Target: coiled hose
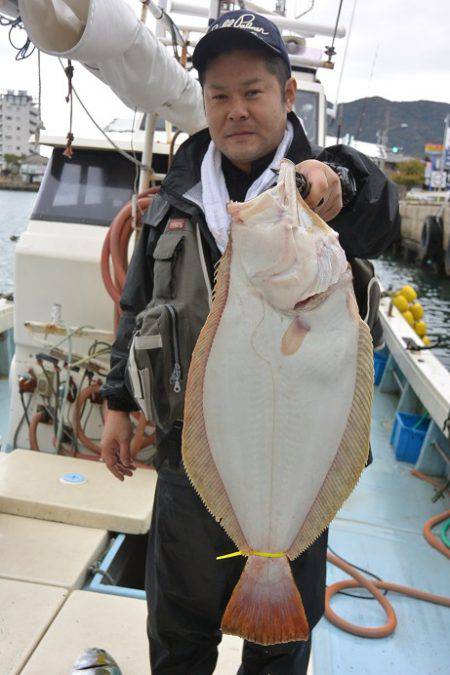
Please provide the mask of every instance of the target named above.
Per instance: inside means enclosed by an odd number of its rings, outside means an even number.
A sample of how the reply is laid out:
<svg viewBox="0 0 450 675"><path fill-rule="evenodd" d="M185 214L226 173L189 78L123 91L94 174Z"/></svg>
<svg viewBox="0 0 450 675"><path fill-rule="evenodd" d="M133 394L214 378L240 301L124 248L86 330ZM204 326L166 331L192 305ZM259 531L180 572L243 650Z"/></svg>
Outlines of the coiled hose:
<svg viewBox="0 0 450 675"><path fill-rule="evenodd" d="M445 606L450 608L450 597L436 595L410 587L383 581L369 579L349 564L330 552L327 552L327 560L349 574L352 578L337 582L327 587L325 602L325 616L332 624L349 633L368 638L383 638L393 633L397 624L396 614L391 604L380 590L388 590L429 602ZM360 626L350 622L337 615L331 607L331 600L334 595L344 589L355 588L366 588L381 605L386 615L387 620L383 625L376 627ZM431 545L448 558L450 558L450 551L431 531L434 526L450 517L450 509L427 520L423 528L424 537ZM436 486L437 481L413 469L413 475Z"/></svg>
<svg viewBox="0 0 450 675"><path fill-rule="evenodd" d="M114 218L109 228L103 245L101 257L101 271L105 288L115 304L115 326L116 330L121 311L119 303L125 280L128 264L128 244L133 230L132 215L132 201L128 201ZM138 222L141 214L147 209L152 200L154 195L158 193L160 187L152 187L139 194L137 200L137 215ZM112 277L110 266L110 258L113 272Z"/></svg>

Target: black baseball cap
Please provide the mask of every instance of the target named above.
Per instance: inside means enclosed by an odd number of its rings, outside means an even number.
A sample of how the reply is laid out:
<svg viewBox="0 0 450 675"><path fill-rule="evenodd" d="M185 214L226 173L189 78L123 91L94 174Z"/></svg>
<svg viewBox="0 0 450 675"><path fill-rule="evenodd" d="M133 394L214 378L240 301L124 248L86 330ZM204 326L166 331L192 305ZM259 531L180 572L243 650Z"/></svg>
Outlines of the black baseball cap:
<svg viewBox="0 0 450 675"><path fill-rule="evenodd" d="M220 43L225 46L228 38L235 35L239 36L246 35L250 43L263 45L271 51L281 57L288 67L290 73L291 67L287 50L278 27L268 19L257 13L245 10L235 10L223 14L215 21L211 23L205 36L199 41L194 50L192 57L193 66L198 70L202 71L211 54L218 55L220 51Z"/></svg>

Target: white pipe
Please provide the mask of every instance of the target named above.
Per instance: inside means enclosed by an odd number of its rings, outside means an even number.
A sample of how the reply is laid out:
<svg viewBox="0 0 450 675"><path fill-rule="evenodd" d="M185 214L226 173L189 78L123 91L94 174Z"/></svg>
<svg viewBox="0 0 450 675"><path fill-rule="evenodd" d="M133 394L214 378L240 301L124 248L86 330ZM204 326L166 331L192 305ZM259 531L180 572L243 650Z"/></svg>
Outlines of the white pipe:
<svg viewBox="0 0 450 675"><path fill-rule="evenodd" d="M19 14L19 11L17 5L17 0L14 2L10 0L0 0L0 13L12 18L16 18Z"/></svg>
<svg viewBox="0 0 450 675"><path fill-rule="evenodd" d="M320 59L311 58L305 57L301 55L289 55L289 59L292 66L302 66L310 68L318 68L324 66L324 60Z"/></svg>
<svg viewBox="0 0 450 675"><path fill-rule="evenodd" d="M320 58L310 58L300 55L294 55L290 54L289 57L292 66L302 66L310 68L315 68L324 67L324 60ZM172 45L172 37L165 37L160 39L161 43L168 47ZM199 40L190 40L188 44L194 48Z"/></svg>
<svg viewBox="0 0 450 675"><path fill-rule="evenodd" d="M87 69L110 87L126 105L133 109L158 114L189 133L193 133L206 126L201 88L199 83L179 64L151 31L140 22L132 8L123 0L18 0L23 22L30 38L37 47L48 54L80 61Z"/></svg>
<svg viewBox="0 0 450 675"><path fill-rule="evenodd" d="M186 31L192 33L207 33L208 27L206 24L202 25L196 24L198 25L190 24L180 23L176 22L178 27L181 31ZM302 37L314 37L315 34L302 30ZM189 44L192 44L191 40Z"/></svg>
<svg viewBox="0 0 450 675"><path fill-rule="evenodd" d="M281 29L289 30L297 32L301 34L306 31L309 35L322 35L332 37L334 33L334 26L305 22L274 14L263 13L262 16L271 21ZM171 5L171 12L204 17L208 16L208 7L192 7L189 3L176 0ZM345 26L339 26L336 33L336 37L341 38L345 36Z"/></svg>
<svg viewBox="0 0 450 675"><path fill-rule="evenodd" d="M189 3L177 2L171 2L171 13L177 13L186 14L190 16L194 16L203 17L207 18L209 13L209 8L205 6L204 7L200 6L190 5Z"/></svg>
<svg viewBox="0 0 450 675"><path fill-rule="evenodd" d="M153 147L154 135L156 124L157 115L153 113L148 113L146 116L144 141L144 145L142 157L142 163L146 166L150 167L153 159ZM138 192L140 193L149 187L150 182L153 178L153 173L149 170L141 168L139 176L139 185Z"/></svg>

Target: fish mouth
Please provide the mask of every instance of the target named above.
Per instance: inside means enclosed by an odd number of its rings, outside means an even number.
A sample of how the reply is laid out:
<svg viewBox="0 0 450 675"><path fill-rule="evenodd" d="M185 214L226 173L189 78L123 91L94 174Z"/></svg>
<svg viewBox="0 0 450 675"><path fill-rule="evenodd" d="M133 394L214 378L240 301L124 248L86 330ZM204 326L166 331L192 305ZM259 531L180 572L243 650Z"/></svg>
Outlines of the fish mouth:
<svg viewBox="0 0 450 675"><path fill-rule="evenodd" d="M306 311L314 309L323 303L335 289L336 285L335 283L325 291L320 293L314 294L305 299L299 301L294 305L293 310L295 311L302 310Z"/></svg>
<svg viewBox="0 0 450 675"><path fill-rule="evenodd" d="M321 294L315 294L303 300L299 301L295 304L293 309L296 310L305 308L308 304L320 295Z"/></svg>

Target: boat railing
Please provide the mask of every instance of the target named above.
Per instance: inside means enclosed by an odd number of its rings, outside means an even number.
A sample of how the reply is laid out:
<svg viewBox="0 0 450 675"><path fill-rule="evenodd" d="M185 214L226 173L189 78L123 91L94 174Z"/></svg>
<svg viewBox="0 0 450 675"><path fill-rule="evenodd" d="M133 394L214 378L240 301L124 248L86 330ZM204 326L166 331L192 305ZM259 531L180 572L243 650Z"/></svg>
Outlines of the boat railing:
<svg viewBox="0 0 450 675"><path fill-rule="evenodd" d="M428 413L430 421L415 467L418 470L429 475L450 477L450 373L429 348L425 349L421 340L395 307L391 303L390 296L381 299L380 312L386 344L389 351L389 357L379 385L380 391L386 393L399 393L397 412L419 414Z"/></svg>

